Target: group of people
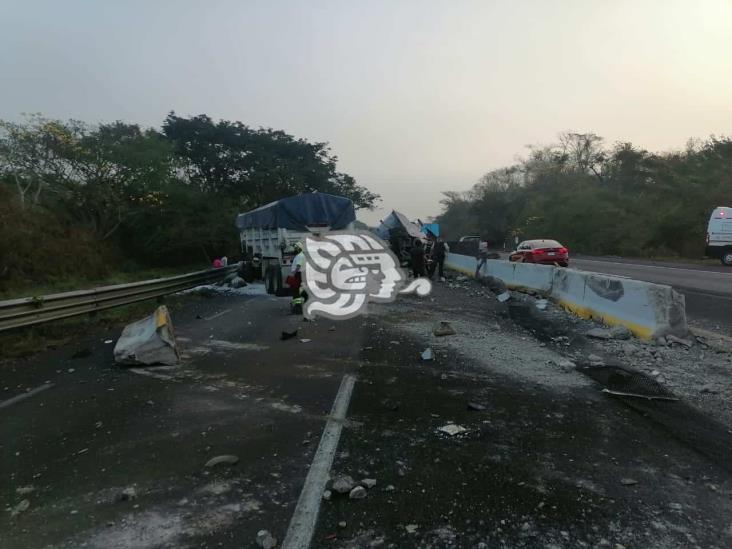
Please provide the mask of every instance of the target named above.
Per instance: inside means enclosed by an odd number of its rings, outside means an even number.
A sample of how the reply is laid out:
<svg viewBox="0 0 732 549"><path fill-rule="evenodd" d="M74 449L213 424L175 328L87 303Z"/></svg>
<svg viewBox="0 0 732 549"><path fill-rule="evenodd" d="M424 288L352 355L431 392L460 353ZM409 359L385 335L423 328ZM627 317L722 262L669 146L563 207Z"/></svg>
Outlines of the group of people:
<svg viewBox="0 0 732 549"><path fill-rule="evenodd" d="M413 278L424 277L432 278L437 270L440 281L444 281L444 264L445 258L449 250L448 244L441 238L437 238L432 245L431 249L428 252L420 239L416 239L410 251L410 255Z"/></svg>

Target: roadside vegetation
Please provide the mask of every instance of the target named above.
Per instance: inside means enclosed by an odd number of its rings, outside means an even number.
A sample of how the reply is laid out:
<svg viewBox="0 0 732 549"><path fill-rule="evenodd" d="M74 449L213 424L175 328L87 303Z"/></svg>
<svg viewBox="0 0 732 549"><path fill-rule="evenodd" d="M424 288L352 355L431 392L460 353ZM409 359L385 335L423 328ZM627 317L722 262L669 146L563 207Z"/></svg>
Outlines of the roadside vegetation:
<svg viewBox="0 0 732 549"><path fill-rule="evenodd" d="M675 257L698 258L703 255L708 217L715 206L732 204L732 139L711 137L705 141L689 141L682 152L652 153L627 142L606 146L598 135L564 132L554 145L529 147L528 155L511 166L488 172L467 192L444 192L443 211L437 219L448 238L456 238L462 235L481 235L497 246L512 246L515 239L549 238L558 240L569 247L571 252L644 257Z"/></svg>
<svg viewBox="0 0 732 549"><path fill-rule="evenodd" d="M171 112L158 130L120 121L94 125L75 120L61 121L33 115L20 122L0 121L0 296L19 295L37 288L70 289L69 285L131 280L144 270L155 269L164 274L209 265L213 258L226 255L233 260L239 257L238 240L234 224L235 214L299 192L321 191L350 197L358 208L372 208L379 197L358 185L352 177L337 170L337 160L326 143L312 143L269 128L252 129L240 122L215 121L205 115L182 118Z"/></svg>

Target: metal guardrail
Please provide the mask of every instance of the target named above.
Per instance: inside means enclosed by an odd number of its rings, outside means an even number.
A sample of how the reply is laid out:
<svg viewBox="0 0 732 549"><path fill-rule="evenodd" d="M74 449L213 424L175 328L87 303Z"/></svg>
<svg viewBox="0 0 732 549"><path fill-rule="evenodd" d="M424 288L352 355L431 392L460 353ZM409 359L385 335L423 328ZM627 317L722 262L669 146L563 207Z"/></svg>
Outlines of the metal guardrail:
<svg viewBox="0 0 732 549"><path fill-rule="evenodd" d="M47 322L108 309L162 296L200 285L217 281L236 271L238 264L220 268L200 271L164 278L62 293L0 301L0 331Z"/></svg>

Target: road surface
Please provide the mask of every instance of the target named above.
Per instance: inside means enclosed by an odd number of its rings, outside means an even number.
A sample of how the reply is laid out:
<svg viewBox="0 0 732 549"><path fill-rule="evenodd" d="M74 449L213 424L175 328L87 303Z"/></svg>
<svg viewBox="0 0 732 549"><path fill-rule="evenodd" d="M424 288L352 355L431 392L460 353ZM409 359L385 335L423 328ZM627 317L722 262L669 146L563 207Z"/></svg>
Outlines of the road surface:
<svg viewBox="0 0 732 549"><path fill-rule="evenodd" d="M728 431L703 418L680 433L679 403L651 403L640 413L601 391L599 386L580 372L556 367L559 360L603 352L582 335L585 321L568 320L559 333L522 323L521 307L499 303L473 282L439 284L429 298L402 297L395 303L376 306L368 316L337 322L319 320L309 323L288 315L287 300L268 296L195 298L172 317L184 356L181 366L131 369L114 365L110 340L117 338L120 328L92 330L85 339L25 360L0 365L0 534L2 549L30 548L147 549L166 547L254 547L258 530L267 529L281 542L296 523L304 525L298 536L312 536L311 548L394 547L577 547L720 548L732 546L732 476L727 453L707 451L732 442ZM727 370L721 358L701 348L656 349L625 340L626 357L672 378L704 372L717 376L713 392L701 394L694 382L694 395L728 408L730 391L717 381ZM345 495L311 499L304 487L324 481L323 473L377 481L360 500ZM450 320L457 334L437 339L431 329L440 320ZM206 467L211 457L234 454L239 463ZM694 362L694 369L667 370L671 358ZM350 403L339 399L347 379L356 379ZM322 435L336 422L342 430L339 441ZM451 424L466 430L454 436L440 430ZM435 359L426 363L418 357L429 346ZM296 328L298 336L282 341L280 333Z"/></svg>
<svg viewBox="0 0 732 549"><path fill-rule="evenodd" d="M650 261L579 257L571 259L571 266L578 269L607 274L624 276L639 280L670 285L686 297L687 316L692 326L722 331L728 335L732 334L732 268L721 266L708 266L676 263L672 264L656 263Z"/></svg>

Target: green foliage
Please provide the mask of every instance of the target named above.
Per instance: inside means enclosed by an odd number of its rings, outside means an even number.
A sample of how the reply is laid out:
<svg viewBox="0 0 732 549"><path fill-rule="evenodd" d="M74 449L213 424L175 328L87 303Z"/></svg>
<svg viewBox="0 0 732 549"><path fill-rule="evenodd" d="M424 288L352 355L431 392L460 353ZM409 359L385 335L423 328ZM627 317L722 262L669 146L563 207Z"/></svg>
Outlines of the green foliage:
<svg viewBox="0 0 732 549"><path fill-rule="evenodd" d="M238 235L233 223L237 214L283 197L305 192L318 191L350 197L358 208L371 208L379 198L336 169L337 160L325 143L312 143L273 129L252 129L239 122L221 121L215 123L205 114L185 119L171 113L163 123L162 132L119 121L92 126L76 120L60 121L33 115L21 123L0 121L0 281L5 287L28 286L27 280L48 284L63 278L100 279L114 266L165 267L198 264L207 266L213 257L227 255L234 260L238 255Z"/></svg>
<svg viewBox="0 0 732 549"><path fill-rule="evenodd" d="M560 135L559 145L530 148L529 156L514 166L488 173L467 193L444 193L443 211L437 220L443 224L445 233L455 238L465 234L479 234L501 246L505 241L510 247L516 234L520 239L555 238L577 252L597 254L700 257L703 252L705 231L709 214L714 207L732 203L732 139L712 137L705 142L690 143L684 152L656 154L637 148L629 143L618 143L609 149L603 149L601 138L595 135L566 132Z"/></svg>

